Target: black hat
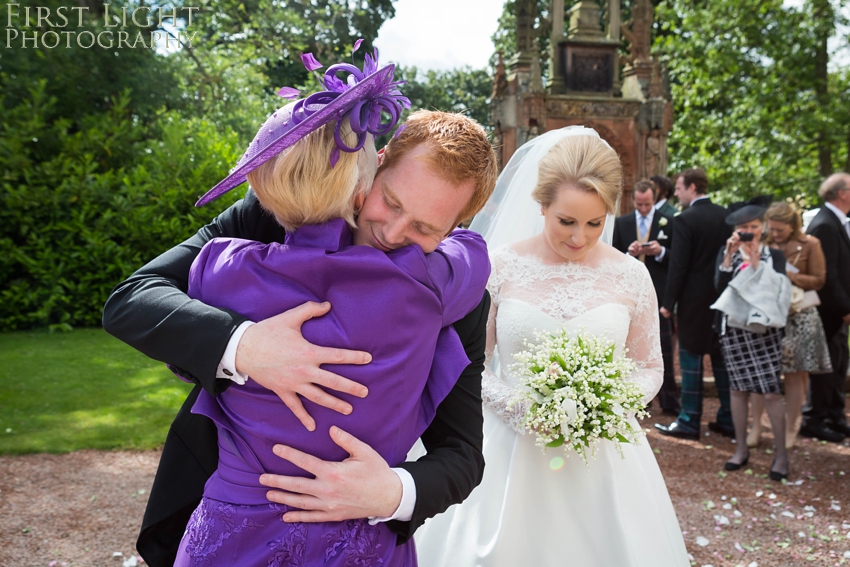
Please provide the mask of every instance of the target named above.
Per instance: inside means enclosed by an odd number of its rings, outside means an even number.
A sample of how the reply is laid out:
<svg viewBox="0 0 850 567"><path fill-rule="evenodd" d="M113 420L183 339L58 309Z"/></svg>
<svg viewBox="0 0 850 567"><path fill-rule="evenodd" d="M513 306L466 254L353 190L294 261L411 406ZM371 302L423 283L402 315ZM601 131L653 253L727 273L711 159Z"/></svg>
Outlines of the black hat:
<svg viewBox="0 0 850 567"><path fill-rule="evenodd" d="M772 196L766 195L761 195L744 202L733 203L727 208L730 212L725 221L727 225L736 226L760 218L766 212L772 201Z"/></svg>

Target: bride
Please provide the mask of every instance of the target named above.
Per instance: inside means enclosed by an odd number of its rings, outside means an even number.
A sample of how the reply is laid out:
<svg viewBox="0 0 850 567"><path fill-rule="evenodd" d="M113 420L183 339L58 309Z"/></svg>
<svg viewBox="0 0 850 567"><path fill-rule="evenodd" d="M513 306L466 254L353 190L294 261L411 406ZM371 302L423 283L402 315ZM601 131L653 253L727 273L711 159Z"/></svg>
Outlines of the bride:
<svg viewBox="0 0 850 567"><path fill-rule="evenodd" d="M488 287L493 300L488 323L486 369L483 378L485 475L481 484L465 502L428 521L416 537L420 564L424 567L494 567L579 565L583 567L684 566L690 565L679 525L655 457L645 438L637 445L621 445L625 458L621 458L612 442L603 440L588 470L575 452L565 455L562 449L548 449L545 454L535 444L535 434L523 430L521 421L527 406L511 405L519 380L508 371L514 353L525 349L524 340L535 341L535 332L581 329L614 340L619 356L627 352L639 368L629 379L640 383L647 403L655 396L662 382L663 365L660 351L658 309L652 283L644 265L599 240L617 208L621 185L621 166L617 154L592 129L572 127L546 133L518 149L501 175L491 201L471 227L484 235L491 251L492 271Z"/></svg>

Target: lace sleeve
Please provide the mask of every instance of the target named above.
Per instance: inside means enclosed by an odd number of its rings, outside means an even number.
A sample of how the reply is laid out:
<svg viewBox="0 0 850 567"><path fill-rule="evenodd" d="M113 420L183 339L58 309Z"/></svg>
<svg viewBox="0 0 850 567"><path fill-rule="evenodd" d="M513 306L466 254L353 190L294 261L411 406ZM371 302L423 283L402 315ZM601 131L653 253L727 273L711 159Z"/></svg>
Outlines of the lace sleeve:
<svg viewBox="0 0 850 567"><path fill-rule="evenodd" d="M637 365L637 369L629 379L639 384L644 392L644 401L648 404L659 391L663 381L663 362L660 341L659 309L652 281L644 265L637 264L633 280L636 284L635 306L626 343L628 354Z"/></svg>
<svg viewBox="0 0 850 567"><path fill-rule="evenodd" d="M509 405L516 393L514 389L503 381L493 370L497 337L496 320L500 299L499 294L504 275L499 270L498 250L492 259L492 273L487 287L492 299L488 317L485 353L485 367L482 377L482 401L484 406L498 416L504 422L519 433L525 433L522 422L528 407L526 402Z"/></svg>

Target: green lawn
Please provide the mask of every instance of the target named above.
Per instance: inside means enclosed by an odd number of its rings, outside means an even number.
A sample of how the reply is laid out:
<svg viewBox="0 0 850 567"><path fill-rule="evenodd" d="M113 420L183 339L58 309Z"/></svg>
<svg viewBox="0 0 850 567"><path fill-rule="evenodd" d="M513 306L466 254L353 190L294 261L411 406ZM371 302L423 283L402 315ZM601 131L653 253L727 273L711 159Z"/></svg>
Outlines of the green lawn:
<svg viewBox="0 0 850 567"><path fill-rule="evenodd" d="M85 448L106 449L142 449L160 446L164 441L168 427L191 387L177 378L161 363L151 360L99 329L79 329L69 333L21 332L0 334L0 455L36 452L67 452Z"/></svg>

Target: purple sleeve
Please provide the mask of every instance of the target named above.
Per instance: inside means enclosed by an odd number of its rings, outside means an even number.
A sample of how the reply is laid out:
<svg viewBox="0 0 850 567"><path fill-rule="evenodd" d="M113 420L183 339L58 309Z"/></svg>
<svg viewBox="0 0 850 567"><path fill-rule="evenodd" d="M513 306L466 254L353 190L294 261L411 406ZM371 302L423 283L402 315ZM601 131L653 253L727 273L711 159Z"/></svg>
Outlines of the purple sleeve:
<svg viewBox="0 0 850 567"><path fill-rule="evenodd" d="M205 244L191 266L189 272L187 294L192 299L204 301L203 288L203 283L218 272L222 266L227 265L236 252L248 245L253 243L253 241L235 238L214 238Z"/></svg>
<svg viewBox="0 0 850 567"><path fill-rule="evenodd" d="M455 229L438 247L434 252L425 255L429 275L440 297L443 307L443 325L448 326L461 319L473 310L481 301L490 273L490 264L486 245L483 239L478 233L462 229Z"/></svg>

